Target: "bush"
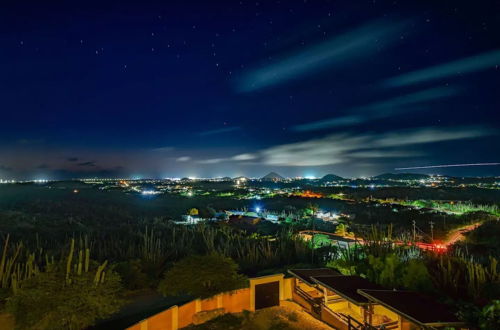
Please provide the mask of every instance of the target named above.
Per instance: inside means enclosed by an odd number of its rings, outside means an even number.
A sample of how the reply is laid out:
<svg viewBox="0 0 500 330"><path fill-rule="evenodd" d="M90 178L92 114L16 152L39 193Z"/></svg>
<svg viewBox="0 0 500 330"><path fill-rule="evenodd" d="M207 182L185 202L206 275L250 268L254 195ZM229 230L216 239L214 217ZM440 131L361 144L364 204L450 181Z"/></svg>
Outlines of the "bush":
<svg viewBox="0 0 500 330"><path fill-rule="evenodd" d="M17 328L24 329L82 329L92 325L98 319L104 318L118 311L124 301L118 298L121 288L119 275L112 271L106 272L103 282L95 283L95 272L85 272L79 275L72 276L70 281L66 280L66 275L60 268L52 267L50 269L22 282L20 286L8 300L6 310L14 315Z"/></svg>
<svg viewBox="0 0 500 330"><path fill-rule="evenodd" d="M203 256L200 255L187 257L174 265L165 275L159 286L159 291L166 296L173 296L187 294L195 297L204 298L209 297L222 292L229 291L241 288L246 285L247 281L245 276L238 274L238 266L231 258L225 257L219 254L215 253Z"/></svg>

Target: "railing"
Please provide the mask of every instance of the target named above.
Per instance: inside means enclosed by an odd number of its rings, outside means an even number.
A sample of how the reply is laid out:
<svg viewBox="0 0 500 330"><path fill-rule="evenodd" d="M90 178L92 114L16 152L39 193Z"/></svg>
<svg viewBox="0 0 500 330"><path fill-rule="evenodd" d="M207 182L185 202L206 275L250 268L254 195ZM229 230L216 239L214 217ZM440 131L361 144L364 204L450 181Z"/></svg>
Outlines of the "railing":
<svg viewBox="0 0 500 330"><path fill-rule="evenodd" d="M312 297L304 290L297 286L294 291L299 296L307 302L311 307L314 312L319 315L321 314L321 307L324 307L326 311L336 318L336 319L345 324L346 328L350 330L376 330L385 329L389 330L398 328L398 321L391 321L380 324L376 326L365 323L364 324L353 317L349 315L342 313L336 312L331 309L325 304L323 302L324 298L316 298ZM338 297L332 298L327 298L327 303L333 303L344 300L342 298Z"/></svg>
<svg viewBox="0 0 500 330"><path fill-rule="evenodd" d="M336 312L332 310L327 306L323 305L325 309L326 310L336 318L345 324L349 330L354 329L365 329L365 325L360 322L352 317L352 316L341 313Z"/></svg>
<svg viewBox="0 0 500 330"><path fill-rule="evenodd" d="M308 303L310 304L313 311L319 315L321 311L321 302L322 298L316 298L312 297L299 287L295 287L295 293L301 297Z"/></svg>
<svg viewBox="0 0 500 330"><path fill-rule="evenodd" d="M376 329L386 329L388 330L393 329L397 329L399 325L399 323L396 319L396 321L391 321L380 324L374 327Z"/></svg>
<svg viewBox="0 0 500 330"><path fill-rule="evenodd" d="M327 299L327 304L331 304L345 300L343 298L336 296L338 297L329 297L325 298Z"/></svg>
<svg viewBox="0 0 500 330"><path fill-rule="evenodd" d="M306 300L310 303L314 303L314 298L307 294L308 293L299 287L297 285L295 288L296 293Z"/></svg>

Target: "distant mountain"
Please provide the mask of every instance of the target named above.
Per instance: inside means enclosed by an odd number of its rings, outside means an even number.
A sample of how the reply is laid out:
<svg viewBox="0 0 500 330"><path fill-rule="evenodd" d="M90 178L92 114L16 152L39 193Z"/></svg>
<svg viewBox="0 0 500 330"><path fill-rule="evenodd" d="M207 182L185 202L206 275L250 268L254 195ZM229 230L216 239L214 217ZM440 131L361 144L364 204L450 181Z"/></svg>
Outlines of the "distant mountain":
<svg viewBox="0 0 500 330"><path fill-rule="evenodd" d="M320 179L321 181L328 182L339 181L345 179L341 177L334 174L328 174L326 175Z"/></svg>
<svg viewBox="0 0 500 330"><path fill-rule="evenodd" d="M265 176L261 178L261 180L266 181L280 181L285 180L285 178L278 174L274 172L271 172Z"/></svg>
<svg viewBox="0 0 500 330"><path fill-rule="evenodd" d="M430 178L430 176L425 174L405 173L383 173L385 174L378 175L373 177L373 179L388 180L417 180L426 179Z"/></svg>

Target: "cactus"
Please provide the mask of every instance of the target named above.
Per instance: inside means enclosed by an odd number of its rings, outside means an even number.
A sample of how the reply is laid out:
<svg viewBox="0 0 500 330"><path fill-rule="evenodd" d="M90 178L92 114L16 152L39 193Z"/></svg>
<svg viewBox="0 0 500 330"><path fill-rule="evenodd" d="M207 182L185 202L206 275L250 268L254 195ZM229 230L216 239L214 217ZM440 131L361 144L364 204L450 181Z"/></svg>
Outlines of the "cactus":
<svg viewBox="0 0 500 330"><path fill-rule="evenodd" d="M66 269L66 282L69 283L71 282L70 275L71 270L71 266L74 250L74 239L71 240L70 250L69 254L67 258Z"/></svg>
<svg viewBox="0 0 500 330"><path fill-rule="evenodd" d="M100 265L96 271L96 273L94 279L94 285L97 286L98 284L103 282L104 278L103 273L104 269L106 266L108 262L107 260L102 264Z"/></svg>
<svg viewBox="0 0 500 330"><path fill-rule="evenodd" d="M85 272L87 273L89 271L90 255L90 249L88 248L86 248L85 253Z"/></svg>
<svg viewBox="0 0 500 330"><path fill-rule="evenodd" d="M77 270L77 274L80 275L82 274L82 268L83 264L82 266L83 258L83 250L80 250L79 253L78 265Z"/></svg>

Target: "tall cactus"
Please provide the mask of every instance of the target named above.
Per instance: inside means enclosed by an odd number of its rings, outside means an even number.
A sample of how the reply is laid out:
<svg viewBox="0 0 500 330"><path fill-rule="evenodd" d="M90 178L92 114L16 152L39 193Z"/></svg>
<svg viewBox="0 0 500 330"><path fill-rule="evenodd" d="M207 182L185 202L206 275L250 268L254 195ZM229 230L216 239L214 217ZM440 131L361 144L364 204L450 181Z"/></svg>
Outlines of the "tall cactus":
<svg viewBox="0 0 500 330"><path fill-rule="evenodd" d="M94 279L94 285L96 286L104 281L104 269L107 265L108 261L106 260L104 263L99 266L96 272Z"/></svg>
<svg viewBox="0 0 500 330"><path fill-rule="evenodd" d="M69 254L67 258L66 269L66 282L69 283L71 282L70 274L71 272L71 266L73 257L74 249L74 245L75 243L73 238L71 241L70 250Z"/></svg>

